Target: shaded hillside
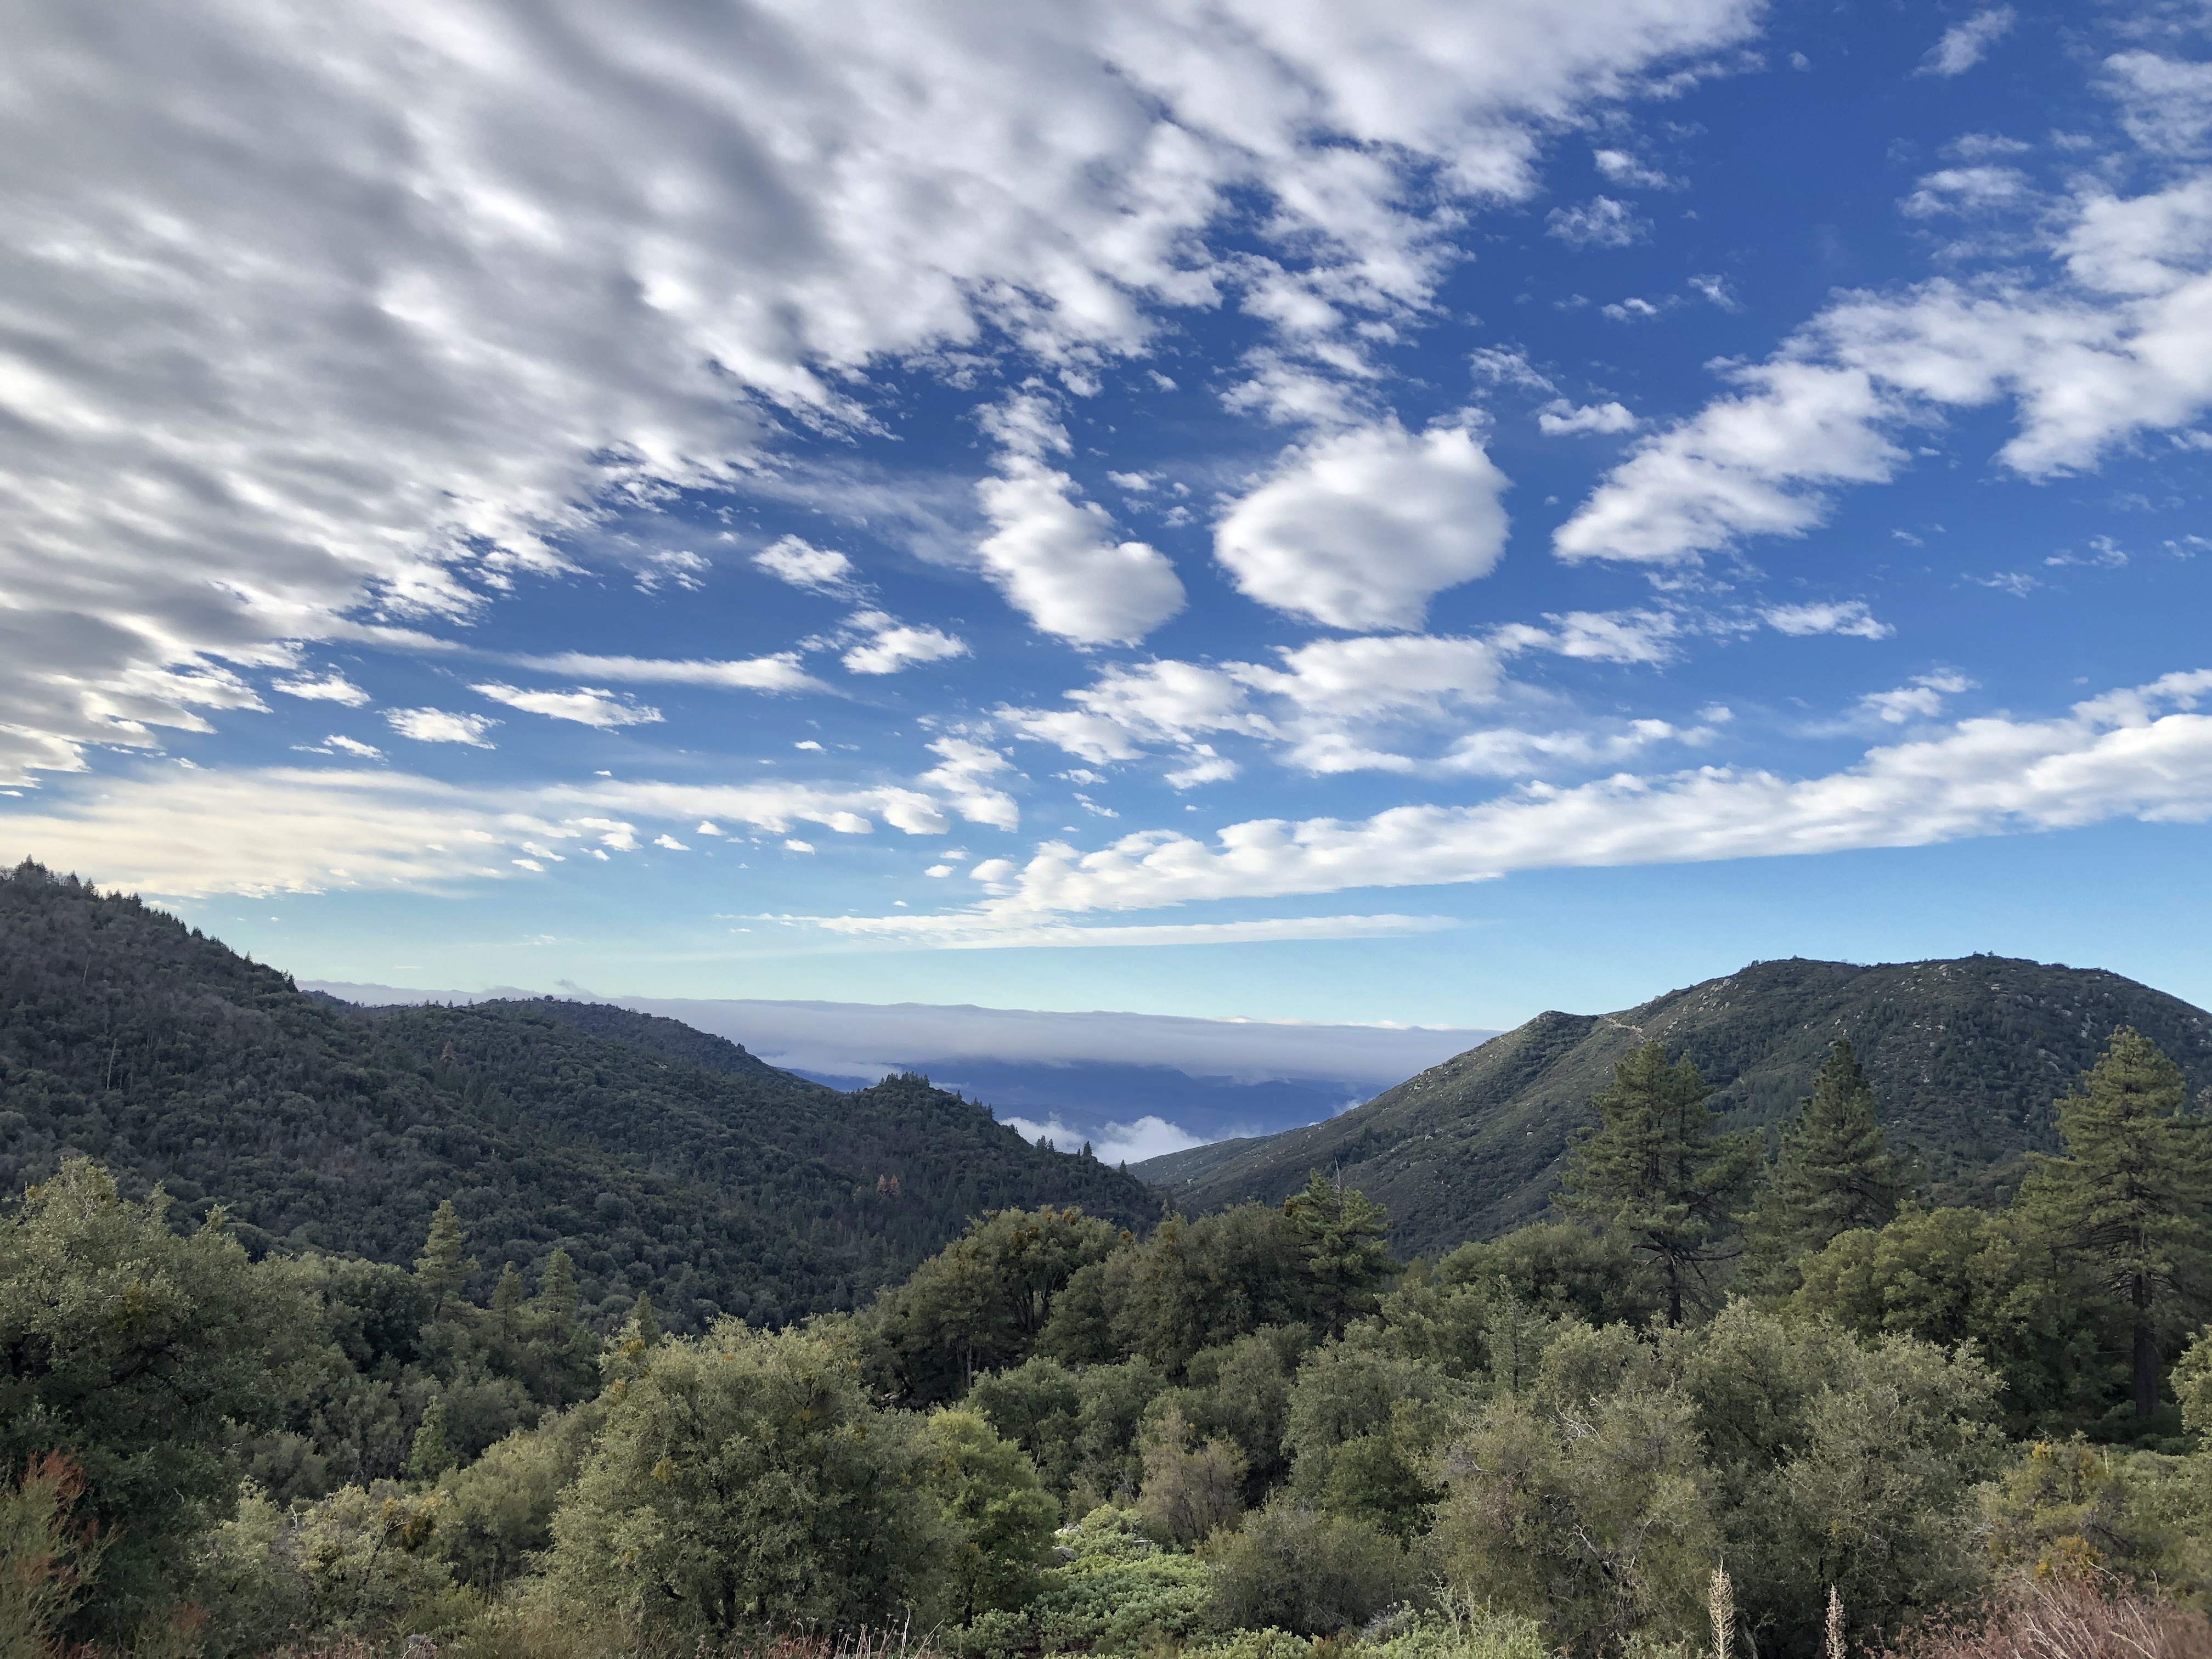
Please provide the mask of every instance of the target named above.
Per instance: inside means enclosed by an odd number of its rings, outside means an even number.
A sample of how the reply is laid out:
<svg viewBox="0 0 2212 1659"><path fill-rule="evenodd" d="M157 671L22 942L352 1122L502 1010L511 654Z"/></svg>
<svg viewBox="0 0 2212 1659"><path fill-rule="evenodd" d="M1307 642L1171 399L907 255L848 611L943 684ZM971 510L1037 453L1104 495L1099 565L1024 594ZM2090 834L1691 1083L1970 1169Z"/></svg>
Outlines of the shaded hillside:
<svg viewBox="0 0 2212 1659"><path fill-rule="evenodd" d="M506 1259L526 1268L560 1244L575 1259L585 1298L608 1317L647 1288L672 1322L687 1325L723 1310L769 1322L861 1300L942 1246L979 1210L1067 1202L1127 1224L1147 1219L1157 1203L1138 1182L1094 1160L1039 1151L975 1105L908 1075L848 1096L775 1070L722 1040L629 1011L525 1003L361 1011L296 992L289 980L131 898L106 895L27 865L0 878L0 1194L15 1193L76 1151L98 1158L127 1183L163 1182L192 1214L222 1202L252 1248L317 1249L410 1261L441 1199L452 1197L468 1226L480 1293Z"/></svg>
<svg viewBox="0 0 2212 1659"><path fill-rule="evenodd" d="M1991 1202L2008 1193L2024 1152L2057 1150L2051 1103L2070 1089L2119 1025L2136 1026L2176 1060L2196 1091L2212 1086L2212 1015L2112 973L1978 956L1962 960L1869 967L1797 960L1764 963L1610 1016L1547 1012L1321 1126L1175 1153L1136 1167L1176 1208L1191 1213L1253 1198L1278 1202L1302 1184L1310 1167L1334 1170L1389 1208L1397 1249L1427 1253L1504 1231L1542 1211L1556 1182L1570 1130L1595 1118L1588 1103L1631 1047L1650 1039L1689 1054L1718 1091L1712 1103L1729 1127L1776 1125L1792 1114L1835 1037L1850 1039L1872 1079L1893 1145L1917 1146L1940 1195L1954 1201Z"/></svg>

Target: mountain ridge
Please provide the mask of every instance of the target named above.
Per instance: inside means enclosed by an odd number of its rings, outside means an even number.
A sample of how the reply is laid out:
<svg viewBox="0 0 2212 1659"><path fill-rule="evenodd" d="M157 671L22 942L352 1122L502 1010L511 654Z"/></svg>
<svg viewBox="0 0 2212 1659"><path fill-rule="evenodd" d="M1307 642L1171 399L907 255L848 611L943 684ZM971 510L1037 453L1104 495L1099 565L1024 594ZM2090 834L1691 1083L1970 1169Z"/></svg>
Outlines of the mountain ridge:
<svg viewBox="0 0 2212 1659"><path fill-rule="evenodd" d="M1763 963L1604 1015L1547 1012L1318 1126L1172 1153L1132 1167L1178 1209L1209 1210L1248 1199L1280 1202L1316 1167L1337 1172L1389 1209L1396 1247L1428 1253L1504 1231L1544 1212L1575 1127L1595 1120L1589 1103L1618 1060L1642 1041L1658 1040L1690 1056L1717 1090L1712 1103L1724 1128L1774 1128L1794 1111L1834 1038L1850 1036L1873 1079L1892 1141L1919 1152L1938 1200L1996 1203L2010 1189L2025 1152L2058 1150L2051 1102L2068 1091L2119 1025L2135 1024L2180 1064L2193 1093L2212 1087L2212 1014L2113 973L1990 956L1872 966L1794 958Z"/></svg>

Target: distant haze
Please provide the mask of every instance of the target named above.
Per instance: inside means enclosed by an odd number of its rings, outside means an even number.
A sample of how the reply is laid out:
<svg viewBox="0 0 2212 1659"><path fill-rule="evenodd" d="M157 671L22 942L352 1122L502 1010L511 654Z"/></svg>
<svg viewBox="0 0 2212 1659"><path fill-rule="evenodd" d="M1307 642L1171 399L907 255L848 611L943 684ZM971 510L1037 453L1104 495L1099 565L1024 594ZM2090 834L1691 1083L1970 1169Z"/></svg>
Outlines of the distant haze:
<svg viewBox="0 0 2212 1659"><path fill-rule="evenodd" d="M672 1018L739 1043L769 1063L849 1089L909 1068L1008 1110L1000 1115L1026 1133L1073 1144L1089 1139L1103 1158L1133 1161L1237 1134L1265 1133L1325 1118L1497 1035L1488 1030L1267 1023L1105 1012L1060 1012L905 1003L885 1006L811 1001L596 997L565 988L562 993ZM301 980L301 987L366 1005L526 998L545 994L504 987L471 992Z"/></svg>

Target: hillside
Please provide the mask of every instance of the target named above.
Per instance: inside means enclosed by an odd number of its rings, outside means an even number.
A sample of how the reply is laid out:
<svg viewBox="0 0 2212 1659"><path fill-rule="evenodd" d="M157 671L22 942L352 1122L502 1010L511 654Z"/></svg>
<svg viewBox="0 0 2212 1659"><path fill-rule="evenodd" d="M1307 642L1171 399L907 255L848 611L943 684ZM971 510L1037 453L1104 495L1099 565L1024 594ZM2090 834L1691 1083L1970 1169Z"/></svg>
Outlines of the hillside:
<svg viewBox="0 0 2212 1659"><path fill-rule="evenodd" d="M722 1310L769 1322L861 1301L947 1243L975 1212L1010 1205L1071 1204L1129 1224L1156 1213L1157 1200L1133 1178L1091 1159L1039 1151L976 1105L908 1075L848 1095L774 1069L735 1045L665 1019L607 1006L523 1002L365 1011L297 992L285 975L244 958L164 913L26 865L0 878L0 1194L17 1193L76 1151L100 1158L127 1183L164 1182L189 1216L223 1203L251 1248L314 1249L410 1261L440 1200L452 1197L469 1229L480 1295L507 1259L526 1269L561 1245L576 1260L583 1297L604 1322L647 1289L672 1324L686 1328Z"/></svg>
<svg viewBox="0 0 2212 1659"><path fill-rule="evenodd" d="M1835 1037L1850 1039L1873 1081L1893 1144L1917 1147L1939 1196L1954 1201L1993 1202L2008 1194L2024 1152L2057 1150L2051 1101L2069 1091L2119 1025L2140 1029L2181 1065L2193 1091L2212 1087L2212 1015L2114 974L1985 956L1959 960L1868 967L1796 959L1764 963L1611 1015L1547 1012L1325 1123L1273 1136L1214 1144L1134 1166L1176 1208L1190 1214L1252 1198L1277 1202L1302 1185L1310 1167L1334 1170L1389 1208L1396 1249L1431 1254L1467 1239L1493 1236L1537 1215L1549 1201L1571 1129L1594 1119L1589 1103L1632 1046L1653 1039L1691 1057L1717 1091L1712 1103L1728 1127L1775 1126L1792 1114Z"/></svg>

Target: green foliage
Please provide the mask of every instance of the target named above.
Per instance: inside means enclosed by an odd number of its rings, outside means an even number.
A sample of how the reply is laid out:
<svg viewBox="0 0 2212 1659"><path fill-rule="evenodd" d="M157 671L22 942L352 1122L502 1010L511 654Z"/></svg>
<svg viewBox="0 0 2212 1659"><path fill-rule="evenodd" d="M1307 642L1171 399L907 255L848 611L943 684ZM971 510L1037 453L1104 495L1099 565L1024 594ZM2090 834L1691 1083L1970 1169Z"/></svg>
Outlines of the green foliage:
<svg viewBox="0 0 2212 1659"><path fill-rule="evenodd" d="M1656 1040L1690 1059L1717 1091L1709 1103L1729 1131L1779 1126L1797 1111L1839 1036L1847 1036L1878 1099L1891 1143L1915 1146L1941 1204L2002 1205L2020 1178L2022 1153L2059 1150L2051 1105L2094 1060L2118 1026L2136 1028L2177 1061L2193 1095L2212 1085L2212 1021L2203 1010L2112 973L1991 957L1869 967L1799 959L1764 962L1607 1016L1547 1012L1327 1122L1280 1134L1191 1150L1146 1163L1140 1171L1188 1214L1250 1200L1277 1203L1300 1190L1312 1165L1332 1169L1390 1212L1394 1247L1433 1258L1468 1238L1491 1238L1540 1217L1550 1201L1571 1131L1591 1120L1589 1102L1632 1048Z"/></svg>
<svg viewBox="0 0 2212 1659"><path fill-rule="evenodd" d="M565 1604L585 1611L614 1609L650 1628L697 1634L754 1623L859 1626L914 1611L932 1617L943 1600L949 1539L927 1486L933 1449L918 1418L875 1412L860 1382L860 1361L848 1337L798 1330L765 1334L726 1320L700 1339L666 1339L652 1348L639 1374L609 1389L605 1427L554 1518L549 1588Z"/></svg>
<svg viewBox="0 0 2212 1659"><path fill-rule="evenodd" d="M1329 1636L1358 1627L1418 1584L1418 1568L1397 1543L1371 1524L1353 1517L1331 1515L1288 1502L1254 1514L1239 1531L1218 1537L1206 1552L1216 1570L1207 1616L1218 1629L1275 1627L1308 1637Z"/></svg>
<svg viewBox="0 0 2212 1659"><path fill-rule="evenodd" d="M1795 1261L1847 1231L1879 1229L1892 1220L1911 1183L1908 1160L1887 1150L1875 1093L1848 1040L1838 1038L1796 1118L1782 1128L1780 1151L1753 1218L1750 1255L1738 1284L1784 1296L1796 1286Z"/></svg>
<svg viewBox="0 0 2212 1659"><path fill-rule="evenodd" d="M2022 1447L2009 1468L1982 1493L1990 1561L2002 1574L2033 1580L2154 1577L2172 1542L2148 1515L2124 1455L2091 1446L2078 1437L2069 1442L2037 1441Z"/></svg>
<svg viewBox="0 0 2212 1659"><path fill-rule="evenodd" d="M447 1436L444 1397L434 1395L426 1409L412 1441L408 1468L409 1476L419 1481L432 1481L457 1465L459 1461Z"/></svg>
<svg viewBox="0 0 2212 1659"><path fill-rule="evenodd" d="M562 1493L574 1480L604 1419L605 1411L594 1401L509 1435L466 1467L447 1474L440 1480L436 1541L441 1554L453 1566L458 1580L487 1594L498 1591L521 1575L530 1558L550 1547L552 1521Z"/></svg>
<svg viewBox="0 0 2212 1659"><path fill-rule="evenodd" d="M2161 1345L2172 1337L2185 1310L2202 1308L2212 1183L2208 1183L2203 1120L2182 1115L2186 1087L2179 1069L2148 1039L2124 1028L2086 1078L2083 1091L2057 1103L2066 1156L2042 1158L2020 1193L2020 1208L2033 1224L2059 1243L2126 1311L2130 1328L2131 1401L2137 1419L2148 1419L2157 1408Z"/></svg>
<svg viewBox="0 0 2212 1659"><path fill-rule="evenodd" d="M988 1612L1015 1612L1032 1600L1038 1588L1037 1569L1052 1556L1052 1535L1060 1504L1045 1491L1031 1462L1018 1446L1001 1439L984 1416L974 1411L939 1410L927 1421L927 1478L951 1536L951 1613L964 1624Z"/></svg>
<svg viewBox="0 0 2212 1659"><path fill-rule="evenodd" d="M1372 1310L1382 1290L1401 1266L1391 1259L1384 1243L1385 1221L1382 1211L1357 1190L1346 1191L1340 1182L1332 1183L1316 1169L1310 1171L1306 1188L1285 1202L1284 1210L1292 1237L1303 1255L1309 1279L1306 1311L1309 1322L1325 1334L1340 1334L1351 1319Z"/></svg>
<svg viewBox="0 0 2212 1659"><path fill-rule="evenodd" d="M1672 1326L1683 1322L1686 1299L1705 1285L1707 1267L1737 1254L1722 1243L1761 1158L1756 1139L1747 1134L1717 1135L1706 1102L1711 1093L1686 1055L1669 1065L1664 1044L1650 1042L1634 1050L1616 1066L1612 1084L1593 1099L1601 1125L1577 1139L1562 1186L1569 1207L1626 1238L1634 1254L1651 1263L1665 1289L1665 1316Z"/></svg>
<svg viewBox="0 0 2212 1659"><path fill-rule="evenodd" d="M1165 1411L1154 1413L1138 1439L1144 1474L1137 1509L1149 1531L1163 1540L1187 1547L1206 1538L1218 1528L1232 1525L1243 1511L1247 1460L1235 1446L1212 1437L1199 1444L1177 1406L1170 1401Z"/></svg>
<svg viewBox="0 0 2212 1659"><path fill-rule="evenodd" d="M1540 1626L1534 1620L1494 1608L1486 1601L1477 1601L1473 1592L1444 1590L1432 1609L1415 1613L1370 1649L1376 1659L1548 1659Z"/></svg>
<svg viewBox="0 0 2212 1659"><path fill-rule="evenodd" d="M724 1312L769 1325L863 1303L957 1236L969 1216L1012 1206L1075 1206L1127 1225L1150 1221L1158 1205L1139 1182L1094 1160L1040 1152L975 1105L907 1076L848 1096L773 1069L721 1040L621 1009L538 1002L363 1011L297 992L283 974L246 960L133 897L106 896L27 864L0 875L0 1194L51 1176L69 1155L97 1158L133 1196L163 1181L182 1213L199 1218L219 1194L251 1252L319 1250L405 1265L416 1257L439 1204L449 1201L484 1262L466 1285L483 1302L503 1260L529 1278L564 1249L586 1323L611 1329L640 1291L650 1291L672 1328L697 1330Z"/></svg>
<svg viewBox="0 0 2212 1659"><path fill-rule="evenodd" d="M1103 1261L1125 1237L1111 1225L1073 1210L1011 1210L994 1212L972 1222L959 1238L916 1268L903 1284L878 1300L872 1318L889 1379L917 1405L941 1401L966 1393L978 1372L1018 1364L1028 1356L1053 1317L1056 1299L1079 1271Z"/></svg>
<svg viewBox="0 0 2212 1659"><path fill-rule="evenodd" d="M78 1519L71 1512L87 1488L82 1468L57 1453L33 1460L0 1484L0 1659L41 1659L59 1646L59 1626L86 1599L107 1545L94 1523Z"/></svg>
<svg viewBox="0 0 2212 1659"><path fill-rule="evenodd" d="M1663 1292L1649 1263L1640 1262L1617 1240L1568 1223L1534 1223L1489 1242L1467 1243L1437 1261L1431 1281L1440 1287L1477 1286L1486 1291L1501 1283L1516 1300L1555 1316L1572 1316L1596 1327L1620 1322L1640 1328L1663 1306Z"/></svg>
<svg viewBox="0 0 2212 1659"><path fill-rule="evenodd" d="M1206 1563L1196 1557L1163 1551L1145 1532L1135 1511L1102 1505L1054 1537L1074 1558L1042 1573L1043 1584L1030 1608L1030 1623L1045 1653L1085 1651L1103 1656L1136 1656L1184 1641L1202 1630L1212 1579Z"/></svg>
<svg viewBox="0 0 2212 1659"><path fill-rule="evenodd" d="M76 1518L97 1523L108 1540L97 1595L70 1618L69 1632L111 1636L125 1632L178 1601L195 1534L228 1507L238 1478L228 1445L234 1425L265 1423L275 1402L271 1333L285 1331L295 1310L258 1282L242 1249L225 1233L220 1212L188 1237L169 1229L166 1198L125 1203L104 1172L87 1160L74 1160L26 1197L17 1215L0 1224L0 1470L13 1472L57 1452L82 1469L85 1486Z"/></svg>
<svg viewBox="0 0 2212 1659"><path fill-rule="evenodd" d="M1291 1488L1301 1500L1336 1516L1355 1518L1403 1541L1425 1531L1440 1494L1425 1466L1471 1394L1435 1367L1392 1354L1373 1328L1362 1326L1341 1340L1323 1345L1299 1369L1290 1400L1284 1443L1294 1460Z"/></svg>

